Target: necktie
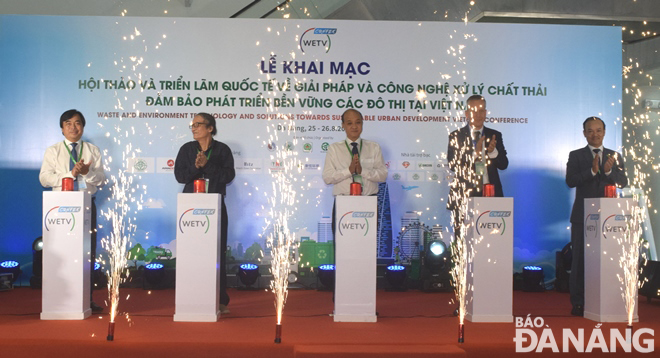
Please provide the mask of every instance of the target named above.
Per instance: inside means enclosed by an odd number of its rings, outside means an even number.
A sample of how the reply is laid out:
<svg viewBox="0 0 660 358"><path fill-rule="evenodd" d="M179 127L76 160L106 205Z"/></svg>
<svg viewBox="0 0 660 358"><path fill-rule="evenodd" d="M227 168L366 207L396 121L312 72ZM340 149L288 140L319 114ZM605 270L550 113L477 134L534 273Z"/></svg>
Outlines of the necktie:
<svg viewBox="0 0 660 358"><path fill-rule="evenodd" d="M76 150L77 145L78 144L74 142L70 144L72 148L71 151L71 157L69 165L69 170L73 170L74 167L78 160L78 154ZM78 191L78 183L77 178L74 178L74 191Z"/></svg>
<svg viewBox="0 0 660 358"><path fill-rule="evenodd" d="M359 158L359 152L357 147L357 143L355 142L353 142L351 143L352 147L352 157L356 156L357 154ZM357 173L357 167L355 170L355 173L352 174L356 175ZM351 159L352 161L352 158Z"/></svg>
<svg viewBox="0 0 660 358"><path fill-rule="evenodd" d="M359 155L358 147L357 149L358 144L357 142L353 142L351 143L352 147L352 155L357 155L355 154Z"/></svg>
<svg viewBox="0 0 660 358"><path fill-rule="evenodd" d="M597 173L604 173L603 171L602 164L603 164L599 154L600 154L600 149L598 148L596 148L592 150L598 158L599 168L599 172Z"/></svg>
<svg viewBox="0 0 660 358"><path fill-rule="evenodd" d="M476 148L476 145L479 140L481 133L480 131L474 131L473 134L474 141L473 142L474 147Z"/></svg>
<svg viewBox="0 0 660 358"><path fill-rule="evenodd" d="M78 157L77 159L78 154L76 150L77 143L73 142L75 143L71 143L71 157L69 165L69 170L73 170L74 167L78 159Z"/></svg>

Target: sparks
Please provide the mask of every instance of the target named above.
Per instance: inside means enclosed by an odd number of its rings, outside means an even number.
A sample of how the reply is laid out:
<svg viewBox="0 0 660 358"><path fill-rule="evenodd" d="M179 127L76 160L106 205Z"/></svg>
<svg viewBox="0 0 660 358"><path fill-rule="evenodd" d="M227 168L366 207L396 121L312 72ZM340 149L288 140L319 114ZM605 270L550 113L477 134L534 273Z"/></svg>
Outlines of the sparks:
<svg viewBox="0 0 660 358"><path fill-rule="evenodd" d="M286 133L287 137L280 141L280 135L285 135L275 130L275 123L271 124L272 128L269 128L269 143L278 143L276 152L273 159L277 164L277 168L271 169L272 189L268 202L270 207L266 220L266 228L270 228L267 237L267 245L271 250L271 270L272 277L270 288L275 297L276 321L276 334L275 343L281 343L281 327L283 310L288 294L288 279L292 264L297 264L292 257L292 252L295 248L296 240L289 227L289 220L296 210L295 204L297 194L294 188L294 174L300 174L301 166L297 158L298 153L289 146L287 140L291 140L294 147L297 142L294 135L296 126L294 119L289 119L286 125L289 129Z"/></svg>

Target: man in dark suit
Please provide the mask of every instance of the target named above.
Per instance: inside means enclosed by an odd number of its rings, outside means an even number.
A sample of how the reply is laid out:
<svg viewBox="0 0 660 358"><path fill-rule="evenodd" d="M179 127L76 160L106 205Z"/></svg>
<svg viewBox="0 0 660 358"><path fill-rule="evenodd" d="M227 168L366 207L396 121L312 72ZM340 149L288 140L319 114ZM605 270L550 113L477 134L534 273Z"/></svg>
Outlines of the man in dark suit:
<svg viewBox="0 0 660 358"><path fill-rule="evenodd" d="M589 117L583 123L583 134L588 143L586 147L570 152L566 172L566 183L571 188L576 188L576 195L570 219L571 225L572 263L569 285L572 308L571 314L577 316L583 316L584 307L584 199L604 197L605 185L616 185L620 188L627 186L628 181L624 171L623 159L619 153L603 147L603 139L605 135L605 124L599 117Z"/></svg>
<svg viewBox="0 0 660 358"><path fill-rule="evenodd" d="M503 190L499 175L499 170L505 170L508 166L507 153L504 146L501 132L483 126L487 115L486 102L483 96L475 95L468 98L465 114L469 122L466 126L450 133L447 154L447 159L450 169L455 173L455 178L450 184L450 190L447 208L452 211L455 236L458 235L460 225L463 221L463 214L460 209L463 202L467 197L482 196L483 184L493 183L496 197L503 197Z"/></svg>

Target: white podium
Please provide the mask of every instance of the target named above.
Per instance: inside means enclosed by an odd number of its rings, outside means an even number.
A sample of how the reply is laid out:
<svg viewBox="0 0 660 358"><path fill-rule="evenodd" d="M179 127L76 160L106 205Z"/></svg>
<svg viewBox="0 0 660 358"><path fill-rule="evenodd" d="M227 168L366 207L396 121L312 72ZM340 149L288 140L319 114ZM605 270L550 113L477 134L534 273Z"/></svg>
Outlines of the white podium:
<svg viewBox="0 0 660 358"><path fill-rule="evenodd" d="M599 322L628 322L628 317L622 295L623 284L619 280L617 275L623 276L623 270L620 266L619 259L622 254L622 247L617 241L624 236L632 207L636 204L633 199L613 198L596 198L594 199L585 199L584 208L584 241L585 245L584 252L585 296L584 317ZM635 303L634 321L638 322L637 305Z"/></svg>
<svg viewBox="0 0 660 358"><path fill-rule="evenodd" d="M336 264L335 301L334 322L376 322L376 290L377 238L376 234L377 226L377 196L337 196L335 205L336 215L336 228L335 232L336 248L335 262Z"/></svg>
<svg viewBox="0 0 660 358"><path fill-rule="evenodd" d="M222 196L218 194L196 193L181 193L177 195L176 256L176 284L174 321L193 322L216 322L220 316L219 303L220 270L221 246L220 241L221 229L221 214Z"/></svg>
<svg viewBox="0 0 660 358"><path fill-rule="evenodd" d="M466 298L467 302L466 319L473 322L513 322L512 307L513 285L512 273L513 267L513 199L498 197L475 197L468 200L468 213L465 224L468 230L466 237L468 241L468 250L474 253L473 260L468 263L467 283L468 287Z"/></svg>
<svg viewBox="0 0 660 358"><path fill-rule="evenodd" d="M90 277L91 241L90 237L91 215L91 196L85 191L66 192L58 191L43 192L43 213L42 228L43 250L42 312L40 316L42 320L81 320L91 316L90 301Z"/></svg>

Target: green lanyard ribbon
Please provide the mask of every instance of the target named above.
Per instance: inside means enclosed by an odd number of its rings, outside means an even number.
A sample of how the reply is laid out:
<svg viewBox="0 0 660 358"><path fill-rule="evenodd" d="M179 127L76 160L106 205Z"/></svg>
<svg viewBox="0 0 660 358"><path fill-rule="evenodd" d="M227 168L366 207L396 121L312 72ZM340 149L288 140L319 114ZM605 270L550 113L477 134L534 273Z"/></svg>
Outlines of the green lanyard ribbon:
<svg viewBox="0 0 660 358"><path fill-rule="evenodd" d="M63 142L64 144L72 161L75 163L77 163L82 157L84 145L83 147L83 143L82 139L79 145L80 145L80 151L78 157L78 161L76 161L73 157L71 150L69 148L69 144L68 146L64 140Z"/></svg>
<svg viewBox="0 0 660 358"><path fill-rule="evenodd" d="M212 151L212 146L211 148L210 146L209 151L206 157L207 157L207 161L210 160L210 156ZM200 147L198 150L198 153L202 151L199 149L201 149Z"/></svg>

